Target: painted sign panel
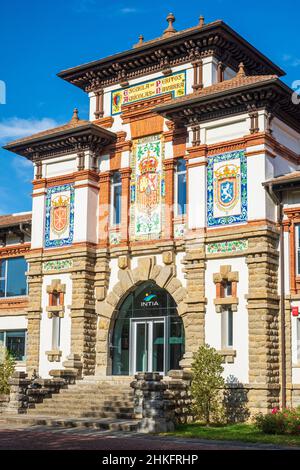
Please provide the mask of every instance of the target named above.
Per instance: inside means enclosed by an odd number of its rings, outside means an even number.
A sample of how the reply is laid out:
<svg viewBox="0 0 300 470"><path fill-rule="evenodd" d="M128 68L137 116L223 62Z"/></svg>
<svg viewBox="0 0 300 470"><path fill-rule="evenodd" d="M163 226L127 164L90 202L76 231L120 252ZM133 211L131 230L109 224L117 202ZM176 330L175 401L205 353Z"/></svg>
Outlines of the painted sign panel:
<svg viewBox="0 0 300 470"><path fill-rule="evenodd" d="M156 135L135 141L133 146L132 159L131 200L131 218L132 234L134 238L146 238L150 235L159 235L161 231L161 209L163 181L162 166L162 142L160 136Z"/></svg>
<svg viewBox="0 0 300 470"><path fill-rule="evenodd" d="M45 247L57 247L71 244L73 240L74 222L74 188L72 184L68 184L49 188L48 187L46 199L46 210L45 233Z"/></svg>
<svg viewBox="0 0 300 470"><path fill-rule="evenodd" d="M146 99L163 94L171 92L174 98L185 95L186 91L186 71L178 72L166 77L162 77L125 88L126 89L119 89L112 92L111 101L111 114L113 115L121 113L121 109L122 105Z"/></svg>
<svg viewBox="0 0 300 470"><path fill-rule="evenodd" d="M247 164L244 151L237 151L215 156L208 158L207 177L207 226L227 225L247 221Z"/></svg>

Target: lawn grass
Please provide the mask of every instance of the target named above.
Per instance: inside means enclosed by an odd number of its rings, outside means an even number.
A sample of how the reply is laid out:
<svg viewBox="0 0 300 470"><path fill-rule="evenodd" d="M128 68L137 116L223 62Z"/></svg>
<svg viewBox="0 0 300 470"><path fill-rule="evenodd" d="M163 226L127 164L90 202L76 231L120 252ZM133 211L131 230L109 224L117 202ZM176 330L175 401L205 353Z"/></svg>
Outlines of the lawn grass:
<svg viewBox="0 0 300 470"><path fill-rule="evenodd" d="M178 437L216 440L225 440L240 441L250 443L262 443L289 446L300 446L300 436L282 435L273 435L265 434L258 430L256 426L252 424L237 424L222 426L206 426L196 423L191 424L178 425L175 431L167 434Z"/></svg>

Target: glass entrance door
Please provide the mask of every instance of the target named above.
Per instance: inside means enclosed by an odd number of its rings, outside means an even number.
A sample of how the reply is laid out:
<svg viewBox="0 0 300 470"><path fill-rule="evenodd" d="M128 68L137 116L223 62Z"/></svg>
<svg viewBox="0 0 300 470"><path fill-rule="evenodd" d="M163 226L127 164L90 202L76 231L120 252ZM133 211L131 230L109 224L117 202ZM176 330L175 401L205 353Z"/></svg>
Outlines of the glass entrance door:
<svg viewBox="0 0 300 470"><path fill-rule="evenodd" d="M165 317L157 319L131 319L131 355L131 365L130 369L132 374L139 372L156 372L165 373L166 355L166 338Z"/></svg>

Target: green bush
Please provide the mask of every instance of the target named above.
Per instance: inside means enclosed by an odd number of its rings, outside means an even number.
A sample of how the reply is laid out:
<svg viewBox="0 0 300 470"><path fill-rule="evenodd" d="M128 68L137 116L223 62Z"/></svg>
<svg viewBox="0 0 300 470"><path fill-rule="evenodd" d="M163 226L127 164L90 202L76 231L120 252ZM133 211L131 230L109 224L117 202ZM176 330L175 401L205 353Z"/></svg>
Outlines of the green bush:
<svg viewBox="0 0 300 470"><path fill-rule="evenodd" d="M191 391L193 402L192 409L195 418L203 421L207 424L211 423L212 421L216 423L224 421L223 390L225 382L222 376L223 369L222 362L222 358L213 347L206 346L201 346L195 355L192 365L192 373L193 375L191 387Z"/></svg>
<svg viewBox="0 0 300 470"><path fill-rule="evenodd" d="M15 369L15 360L11 355L6 348L1 348L0 355L0 394L9 394L9 390L10 392L8 381Z"/></svg>
<svg viewBox="0 0 300 470"><path fill-rule="evenodd" d="M296 409L292 408L288 409L284 409L281 411L276 408L273 409L271 413L265 414L259 413L255 418L256 427L266 434L283 434L300 435L300 409L299 407Z"/></svg>

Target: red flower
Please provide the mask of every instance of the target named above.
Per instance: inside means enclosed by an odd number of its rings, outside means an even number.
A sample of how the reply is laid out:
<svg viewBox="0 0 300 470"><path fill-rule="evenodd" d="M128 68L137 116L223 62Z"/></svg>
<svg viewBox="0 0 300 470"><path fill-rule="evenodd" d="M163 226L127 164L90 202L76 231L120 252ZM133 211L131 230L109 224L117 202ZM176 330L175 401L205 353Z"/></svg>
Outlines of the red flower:
<svg viewBox="0 0 300 470"><path fill-rule="evenodd" d="M276 407L273 408L271 413L274 414L276 414L278 412L278 408Z"/></svg>

